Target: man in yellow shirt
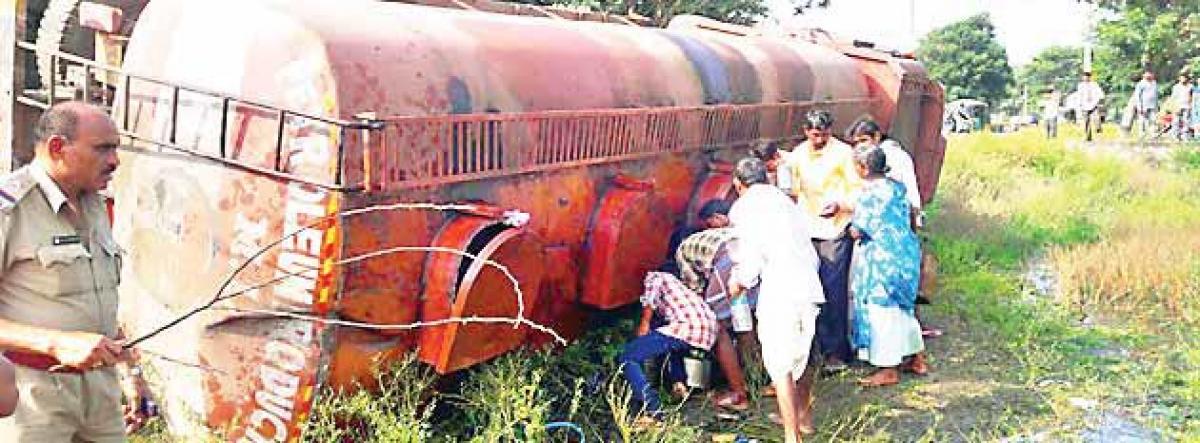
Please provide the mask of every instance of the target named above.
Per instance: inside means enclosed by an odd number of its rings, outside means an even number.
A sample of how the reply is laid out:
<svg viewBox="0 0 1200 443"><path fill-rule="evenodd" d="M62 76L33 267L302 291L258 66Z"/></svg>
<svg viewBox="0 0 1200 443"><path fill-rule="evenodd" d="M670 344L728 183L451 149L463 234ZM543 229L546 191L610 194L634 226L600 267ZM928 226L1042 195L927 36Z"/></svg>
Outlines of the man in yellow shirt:
<svg viewBox="0 0 1200 443"><path fill-rule="evenodd" d="M849 332L848 303L849 268L853 242L847 231L852 211L850 203L863 182L855 172L852 147L832 136L833 116L826 110L812 110L804 117L803 129L807 139L784 157L784 172L791 176L792 192L803 215L820 260L819 274L825 297L825 302L818 317L816 338L827 371L842 371L852 356L848 336Z"/></svg>
<svg viewBox="0 0 1200 443"><path fill-rule="evenodd" d="M122 387L115 366L125 358L117 327L117 286L120 278L121 250L114 241L103 197L97 192L105 188L118 164L117 154L118 136L114 124L103 110L83 103L71 102L56 104L41 117L34 132L38 142L33 162L0 179L0 347L14 366L20 401L12 416L0 421L0 435L10 442L124 442L126 431L138 428L145 418L138 413L139 394L125 388L131 407L122 418ZM130 370L132 378L140 379L140 371Z"/></svg>

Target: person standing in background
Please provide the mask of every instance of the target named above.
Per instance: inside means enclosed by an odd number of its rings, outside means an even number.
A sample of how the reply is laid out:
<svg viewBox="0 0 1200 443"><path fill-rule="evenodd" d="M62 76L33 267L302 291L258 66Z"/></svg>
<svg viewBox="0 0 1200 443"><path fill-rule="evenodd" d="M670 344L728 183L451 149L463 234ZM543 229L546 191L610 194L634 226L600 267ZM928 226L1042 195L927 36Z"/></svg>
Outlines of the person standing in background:
<svg viewBox="0 0 1200 443"><path fill-rule="evenodd" d="M1189 122L1190 118L1191 104L1191 85L1189 80L1189 76L1185 73L1181 73L1178 78L1177 83L1172 86L1169 105L1171 111L1174 115L1172 130L1173 134L1178 141L1182 141L1186 136L1190 126Z"/></svg>
<svg viewBox="0 0 1200 443"><path fill-rule="evenodd" d="M1098 84L1092 80L1092 72L1084 72L1081 80L1077 86L1077 91L1079 102L1079 109L1080 117L1084 119L1085 133L1085 141L1093 141L1093 126L1097 117L1096 112L1102 101L1105 94Z"/></svg>
<svg viewBox="0 0 1200 443"><path fill-rule="evenodd" d="M1157 133L1157 125L1156 121L1158 106L1158 93L1157 84L1153 72L1145 71L1141 80L1136 84L1133 93L1133 101L1135 105L1135 111L1139 124L1141 132L1140 137L1144 138L1148 135L1153 135Z"/></svg>
<svg viewBox="0 0 1200 443"><path fill-rule="evenodd" d="M1050 86L1049 92L1045 98L1043 104L1043 110L1042 117L1045 123L1047 138L1056 138L1057 134L1058 118L1060 110L1060 105L1062 98L1061 94L1056 90L1054 86Z"/></svg>
<svg viewBox="0 0 1200 443"><path fill-rule="evenodd" d="M1194 138L1200 135L1200 75L1197 75L1197 77L1192 79L1190 91L1191 96L1190 101L1190 115L1189 122L1191 125L1190 129Z"/></svg>
<svg viewBox="0 0 1200 443"><path fill-rule="evenodd" d="M817 340L820 352L825 360L824 370L828 372L839 372L845 370L852 355L849 339L849 314L848 310L849 272L853 243L847 232L852 211L851 200L863 183L854 170L852 147L832 136L833 116L827 110L811 110L804 118L803 129L807 138L784 159L792 178L793 193L820 260L819 274L826 301L821 310L817 328Z"/></svg>

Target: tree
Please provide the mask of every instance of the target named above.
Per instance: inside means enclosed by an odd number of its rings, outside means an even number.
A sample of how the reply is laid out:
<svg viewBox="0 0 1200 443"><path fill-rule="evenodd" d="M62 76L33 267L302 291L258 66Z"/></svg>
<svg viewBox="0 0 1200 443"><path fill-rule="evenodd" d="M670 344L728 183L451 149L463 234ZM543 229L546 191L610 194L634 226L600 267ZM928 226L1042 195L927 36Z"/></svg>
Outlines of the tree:
<svg viewBox="0 0 1200 443"><path fill-rule="evenodd" d="M1082 48L1059 46L1053 46L1045 49L1034 57L1030 63L1020 69L1017 76L1017 85L1024 88L1031 94L1036 94L1046 90L1053 86L1060 92L1072 90L1082 70Z"/></svg>
<svg viewBox="0 0 1200 443"><path fill-rule="evenodd" d="M665 26L674 16L686 14L700 15L728 23L743 25L751 25L760 19L767 11L765 0L511 0L516 3L531 4L543 6L555 5L582 6L594 11L599 11L614 14L635 14L651 18L658 26Z"/></svg>
<svg viewBox="0 0 1200 443"><path fill-rule="evenodd" d="M1005 98L1007 89L1013 80L1012 68L1008 65L1006 49L996 40L994 27L988 14L979 14L935 30L923 38L918 45L917 57L925 63L931 77L945 84L947 99L970 98L980 98L994 104Z"/></svg>
<svg viewBox="0 0 1200 443"><path fill-rule="evenodd" d="M1125 6L1117 19L1104 22L1099 26L1095 62L1096 77L1108 92L1129 92L1143 71L1150 70L1161 80L1160 84L1165 88L1181 72L1200 74L1196 69L1200 67L1200 1L1184 6L1163 5L1159 2L1142 1L1148 6Z"/></svg>
<svg viewBox="0 0 1200 443"><path fill-rule="evenodd" d="M817 8L827 8L832 0L798 0L794 9L797 14L803 14L807 10Z"/></svg>
<svg viewBox="0 0 1200 443"><path fill-rule="evenodd" d="M1098 4L1100 7L1120 12L1129 9L1139 9L1154 13L1166 12L1171 10L1190 7L1194 9L1196 5L1194 0L1076 0L1085 3Z"/></svg>

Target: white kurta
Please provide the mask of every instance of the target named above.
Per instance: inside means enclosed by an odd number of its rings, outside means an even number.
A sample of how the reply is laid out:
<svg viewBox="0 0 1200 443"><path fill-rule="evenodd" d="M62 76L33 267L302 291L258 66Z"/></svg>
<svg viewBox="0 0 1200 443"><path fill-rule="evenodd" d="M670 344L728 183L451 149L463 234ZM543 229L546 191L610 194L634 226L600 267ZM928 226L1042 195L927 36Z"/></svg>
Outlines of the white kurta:
<svg viewBox="0 0 1200 443"><path fill-rule="evenodd" d="M735 264L731 280L746 288L759 285L758 305L756 309L759 339L762 345L764 365L774 381L789 375L794 379L800 379L806 367L815 330L816 317L824 297L818 274L819 261L801 211L782 191L770 185L752 185L734 204L728 216L740 242L731 256Z"/></svg>
<svg viewBox="0 0 1200 443"><path fill-rule="evenodd" d="M914 164L911 157L898 142L891 140L886 140L879 144L885 155L887 164L891 169L886 175L904 185L906 189L906 197L911 207L919 209L922 207L921 200L916 178Z"/></svg>

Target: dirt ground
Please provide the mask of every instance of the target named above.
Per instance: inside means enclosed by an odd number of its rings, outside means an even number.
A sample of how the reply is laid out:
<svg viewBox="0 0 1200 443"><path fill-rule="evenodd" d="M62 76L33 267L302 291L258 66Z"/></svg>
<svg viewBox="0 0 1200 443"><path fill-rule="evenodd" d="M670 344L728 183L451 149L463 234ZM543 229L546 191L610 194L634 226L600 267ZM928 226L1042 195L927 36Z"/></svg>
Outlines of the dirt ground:
<svg viewBox="0 0 1200 443"><path fill-rule="evenodd" d="M1048 407L1038 394L1011 382L1006 363L1009 359L988 345L990 337L966 327L966 323L951 316L932 314L926 320L946 331L944 336L925 341L933 372L924 377L906 375L901 384L882 388L860 388L855 383L856 379L869 373L871 368L858 367L837 376L821 378L817 381L815 396L815 419L818 432L812 441L974 441L996 439L995 432L1034 418ZM689 423L701 423L711 436L741 435L765 442L782 439L780 428L768 420L767 415L777 410L774 399L759 398L741 420L718 419L716 409L703 393L689 400L683 410Z"/></svg>

